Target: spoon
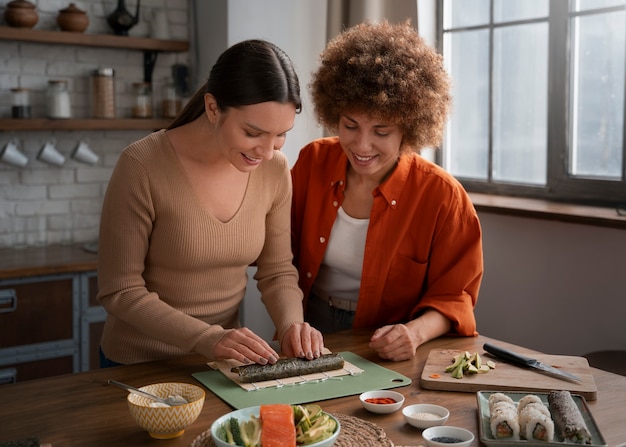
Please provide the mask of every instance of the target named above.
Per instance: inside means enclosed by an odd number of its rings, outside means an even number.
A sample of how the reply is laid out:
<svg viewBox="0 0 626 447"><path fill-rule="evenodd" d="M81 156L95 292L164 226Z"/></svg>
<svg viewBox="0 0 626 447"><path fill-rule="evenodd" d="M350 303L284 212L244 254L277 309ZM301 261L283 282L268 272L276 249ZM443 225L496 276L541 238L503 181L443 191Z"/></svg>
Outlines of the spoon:
<svg viewBox="0 0 626 447"><path fill-rule="evenodd" d="M189 403L185 398L179 395L172 395L166 398L162 398L149 393L129 385L110 379L108 383L116 386L126 390L130 392L153 400L160 403L164 404L168 406L172 406L181 405Z"/></svg>

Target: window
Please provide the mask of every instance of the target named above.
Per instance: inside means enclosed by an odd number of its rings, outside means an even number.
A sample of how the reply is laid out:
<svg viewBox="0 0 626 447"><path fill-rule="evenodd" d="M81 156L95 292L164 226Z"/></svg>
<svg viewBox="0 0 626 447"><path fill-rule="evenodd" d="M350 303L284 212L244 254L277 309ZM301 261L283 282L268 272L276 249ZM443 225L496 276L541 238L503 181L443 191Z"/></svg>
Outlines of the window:
<svg viewBox="0 0 626 447"><path fill-rule="evenodd" d="M626 26L626 0L445 0L438 3L441 49L446 66L453 80L453 110L447 127L439 162L462 182L468 191L504 194L600 205L626 204L625 94Z"/></svg>

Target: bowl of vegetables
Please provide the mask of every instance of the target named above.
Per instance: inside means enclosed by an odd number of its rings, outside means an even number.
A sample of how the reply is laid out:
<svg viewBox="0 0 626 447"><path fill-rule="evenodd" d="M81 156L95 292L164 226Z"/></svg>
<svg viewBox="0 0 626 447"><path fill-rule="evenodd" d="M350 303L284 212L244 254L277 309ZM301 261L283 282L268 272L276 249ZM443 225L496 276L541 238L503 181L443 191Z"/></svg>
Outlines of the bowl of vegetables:
<svg viewBox="0 0 626 447"><path fill-rule="evenodd" d="M332 447L340 433L340 423L334 416L323 411L319 405L313 404L298 405L280 404L269 404L236 410L220 417L211 426L211 435L216 447L230 447L234 445L254 447L283 442L294 443L298 446L317 447Z"/></svg>

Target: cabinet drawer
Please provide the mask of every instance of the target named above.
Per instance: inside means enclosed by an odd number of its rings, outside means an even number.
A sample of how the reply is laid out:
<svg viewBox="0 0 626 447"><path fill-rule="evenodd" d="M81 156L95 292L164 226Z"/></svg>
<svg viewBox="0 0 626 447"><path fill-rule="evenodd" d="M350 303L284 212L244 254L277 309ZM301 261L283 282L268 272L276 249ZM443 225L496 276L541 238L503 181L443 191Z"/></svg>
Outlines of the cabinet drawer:
<svg viewBox="0 0 626 447"><path fill-rule="evenodd" d="M0 307L0 348L41 343L69 339L73 339L73 309L74 305L73 296L73 277L59 278L40 281L0 285L2 300Z"/></svg>
<svg viewBox="0 0 626 447"><path fill-rule="evenodd" d="M20 382L57 375L74 373L74 361L73 356L69 355L70 356L59 357L7 365L0 368L4 370L13 369L16 371L15 376L15 381Z"/></svg>

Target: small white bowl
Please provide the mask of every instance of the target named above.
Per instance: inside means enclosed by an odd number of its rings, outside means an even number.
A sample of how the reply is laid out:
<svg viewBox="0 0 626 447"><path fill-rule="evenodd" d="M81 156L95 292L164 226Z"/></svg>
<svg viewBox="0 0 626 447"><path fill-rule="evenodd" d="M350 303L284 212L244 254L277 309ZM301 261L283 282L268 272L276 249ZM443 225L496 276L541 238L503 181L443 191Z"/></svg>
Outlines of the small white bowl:
<svg viewBox="0 0 626 447"><path fill-rule="evenodd" d="M474 436L472 432L464 428L449 426L435 426L426 429L421 433L428 447L457 447L468 446L474 441ZM459 440L459 442L443 442L437 441L437 438L453 438Z"/></svg>
<svg viewBox="0 0 626 447"><path fill-rule="evenodd" d="M406 422L415 427L422 429L431 427L444 425L448 419L450 412L444 407L431 404L414 404L406 406L402 410Z"/></svg>
<svg viewBox="0 0 626 447"><path fill-rule="evenodd" d="M362 393L359 398L364 408L374 413L385 414L394 412L400 409L404 403L404 396L400 393L388 390L377 390L375 391L370 391ZM368 402L367 399L378 399L380 398L388 398L392 399L396 402L394 403L385 404Z"/></svg>

